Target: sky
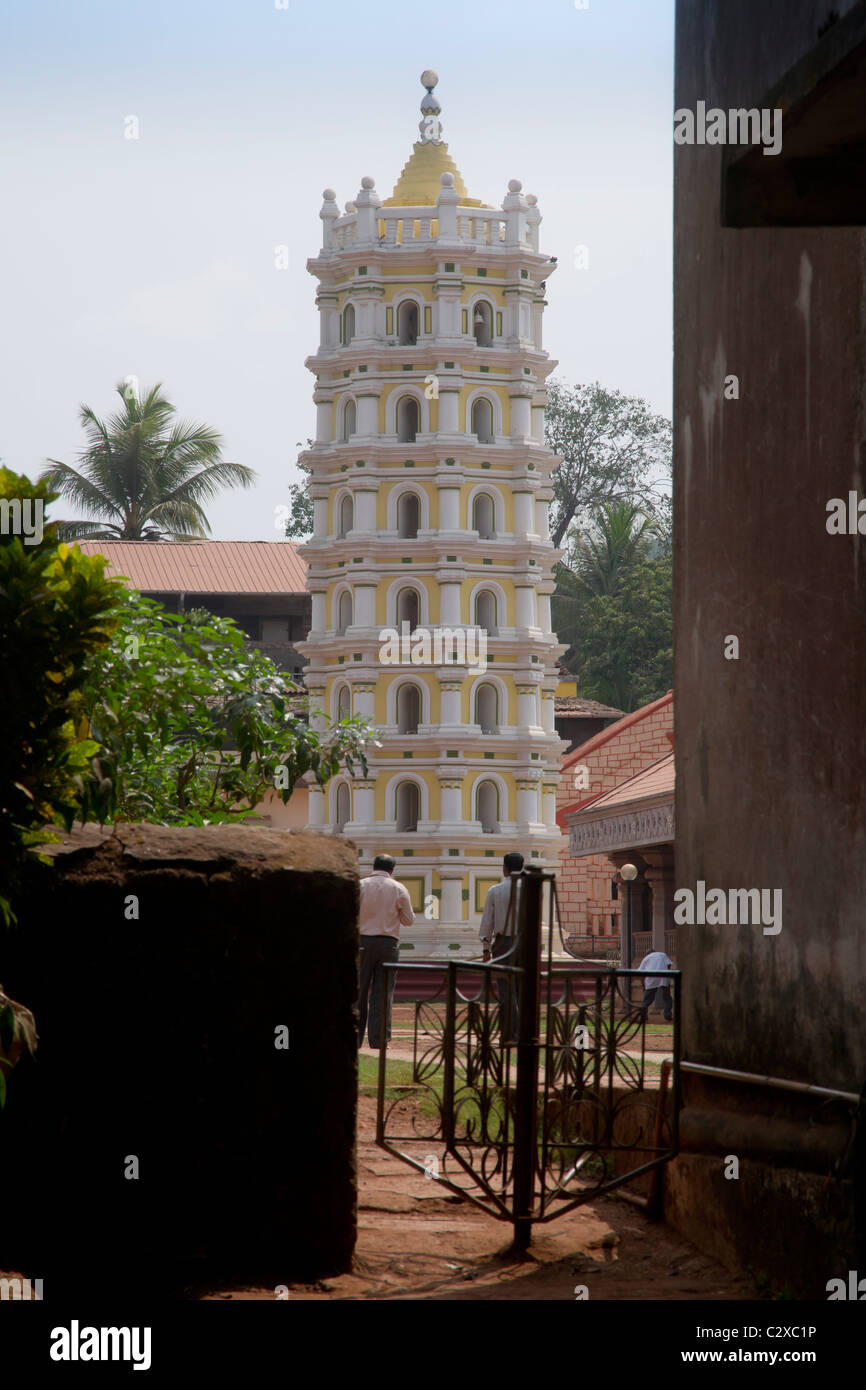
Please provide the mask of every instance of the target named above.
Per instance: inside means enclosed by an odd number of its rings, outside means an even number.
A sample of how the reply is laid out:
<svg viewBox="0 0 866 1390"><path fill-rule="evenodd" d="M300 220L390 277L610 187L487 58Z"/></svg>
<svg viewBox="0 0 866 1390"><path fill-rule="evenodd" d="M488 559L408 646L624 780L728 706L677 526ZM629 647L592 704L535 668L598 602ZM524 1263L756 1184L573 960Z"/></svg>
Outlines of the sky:
<svg viewBox="0 0 866 1390"><path fill-rule="evenodd" d="M672 365L673 0L534 0L427 0L423 3L263 0L6 0L0 20L0 112L5 213L0 222L3 271L0 377L0 457L8 467L34 478L49 456L75 465L85 439L77 416L82 402L104 416L120 405L114 385L130 374L145 388L159 381L182 418L206 423L223 434L225 457L256 469L255 489L225 492L207 507L214 538L276 540L275 508L287 503L299 442L316 433L311 375L304 362L319 342L314 280L305 264L320 249L322 190L335 187L341 209L371 174L382 199L389 196L418 134L421 70L436 69L444 138L472 196L499 207L512 177L539 198L541 250L560 259L548 283L543 342L566 382L593 381L645 398L657 412L670 416ZM275 248L286 246L287 266L277 269Z"/></svg>

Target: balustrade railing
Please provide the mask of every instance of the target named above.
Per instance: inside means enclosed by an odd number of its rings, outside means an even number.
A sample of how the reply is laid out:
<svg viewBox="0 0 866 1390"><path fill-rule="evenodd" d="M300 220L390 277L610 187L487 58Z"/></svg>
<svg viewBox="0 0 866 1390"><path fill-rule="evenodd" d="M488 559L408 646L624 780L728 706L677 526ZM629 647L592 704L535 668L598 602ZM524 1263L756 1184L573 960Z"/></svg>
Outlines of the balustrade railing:
<svg viewBox="0 0 866 1390"><path fill-rule="evenodd" d="M379 243L387 246L408 245L418 246L435 242L439 236L439 217L431 214L431 208L380 208L376 210ZM503 246L507 240L508 216L502 212L492 209L474 209L470 212L459 211L456 220L456 235L458 240L477 246ZM357 239L358 213L349 213L333 222L333 249L344 250L353 246ZM521 244L536 250L537 227L530 224L524 228Z"/></svg>

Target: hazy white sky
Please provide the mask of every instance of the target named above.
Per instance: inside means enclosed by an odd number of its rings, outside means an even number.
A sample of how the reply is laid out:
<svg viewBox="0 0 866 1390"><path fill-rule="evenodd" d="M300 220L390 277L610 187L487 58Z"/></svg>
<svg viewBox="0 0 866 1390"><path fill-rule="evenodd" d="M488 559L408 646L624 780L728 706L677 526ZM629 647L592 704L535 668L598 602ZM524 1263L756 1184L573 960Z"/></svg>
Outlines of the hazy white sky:
<svg viewBox="0 0 866 1390"><path fill-rule="evenodd" d="M4 199L0 458L34 478L47 455L75 463L83 442L77 407L84 401L102 415L115 408L114 383L131 372L145 387L159 380L184 417L208 423L225 435L225 457L251 465L260 476L254 491L224 493L208 510L217 538L277 539L273 514L297 476L295 443L315 433L311 375L302 364L319 342L314 282L304 263L321 245L321 190L333 185L342 208L369 173L387 198L416 139L423 68L438 70L444 137L472 196L499 206L513 176L540 199L542 249L560 260L549 282L544 342L568 382L593 380L645 397L658 412L671 414L673 0L590 0L586 10L569 0L428 0L418 3L287 0L180 0L6 0L0 27L0 110ZM289 269L275 269L274 247L289 245ZM589 269L575 269L574 247L589 249ZM127 117L138 117L140 139L123 138Z"/></svg>

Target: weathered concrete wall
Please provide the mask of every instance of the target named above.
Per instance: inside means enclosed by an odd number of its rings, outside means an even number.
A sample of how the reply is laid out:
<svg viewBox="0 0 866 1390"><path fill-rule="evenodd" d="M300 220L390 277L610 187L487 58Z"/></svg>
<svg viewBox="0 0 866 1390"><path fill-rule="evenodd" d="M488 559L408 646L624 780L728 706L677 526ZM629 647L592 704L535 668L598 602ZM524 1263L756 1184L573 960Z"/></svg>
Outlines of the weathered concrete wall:
<svg viewBox="0 0 866 1390"><path fill-rule="evenodd" d="M684 973L683 1048L688 1059L860 1092L866 1077L866 932L866 833L863 729L866 683L866 544L861 536L828 536L826 502L856 489L866 496L866 235L861 229L725 229L720 226L721 146L681 146L675 154L675 623L677 887L782 889L782 930L767 936L760 925L679 927L679 963ZM675 108L761 106L764 93L813 46L832 11L846 14L853 0L678 0ZM810 1218L797 1187L766 1164L753 1168L748 1202L743 1185L714 1178L714 1192L724 1191L732 1244L741 1259L771 1260L756 1231L763 1200L776 1225ZM808 1240L789 1258L777 1237L773 1279L793 1285ZM692 1161L687 1203L678 1199L677 1212L700 1211L711 1194ZM724 399L725 377L739 379L739 399ZM739 660L723 656L728 634L739 639ZM699 1240L704 1214L687 1231ZM827 1243L813 1241L812 1251L826 1257Z"/></svg>
<svg viewBox="0 0 866 1390"><path fill-rule="evenodd" d="M58 873L23 903L20 930L0 939L0 981L35 1012L41 1038L36 1061L23 1060L10 1079L8 1105L0 1121L0 1169L5 1193L0 1265L22 1268L55 1285L71 1277L171 1293L188 1280L219 1272L277 1283L348 1269L355 1241L356 1042L352 1011L357 991L357 861L350 845L313 834L224 826L201 829L118 826L113 836L87 828L52 850ZM289 1028L289 1049L277 1049L275 1029ZM124 1177L130 1155L138 1157L139 1178Z"/></svg>

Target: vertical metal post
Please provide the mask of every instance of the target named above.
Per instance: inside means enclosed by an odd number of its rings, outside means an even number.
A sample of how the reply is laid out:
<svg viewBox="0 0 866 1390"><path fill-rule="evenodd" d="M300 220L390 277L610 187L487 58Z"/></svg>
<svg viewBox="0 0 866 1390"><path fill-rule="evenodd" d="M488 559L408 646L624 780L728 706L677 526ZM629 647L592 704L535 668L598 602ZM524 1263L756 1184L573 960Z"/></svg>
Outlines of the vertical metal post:
<svg viewBox="0 0 866 1390"><path fill-rule="evenodd" d="M379 1040L380 1049L378 1071L376 1142L381 1143L384 1139L384 1102L386 1083L386 1069L387 1059L386 1040L387 1036L386 1023L387 985L387 973L383 963L382 967L383 985L381 1025ZM373 991L371 987L368 1003L372 1000ZM363 1044L363 1037L359 1041L359 1046Z"/></svg>
<svg viewBox="0 0 866 1390"><path fill-rule="evenodd" d="M632 881L627 881L627 896L626 929L625 937L626 957L622 963L623 968L629 971L632 967L633 955L632 922ZM631 1004L631 980L629 980L629 1001Z"/></svg>
<svg viewBox="0 0 866 1390"><path fill-rule="evenodd" d="M518 924L519 934L518 963L521 969L518 1027L514 1162L515 1166L514 1193L514 1250L520 1252L527 1250L530 1243L537 1167L538 1057L539 989L543 875L541 869L531 866L525 872L524 892L521 896L522 910Z"/></svg>
<svg viewBox="0 0 866 1390"><path fill-rule="evenodd" d="M446 1151L453 1151L456 1128L456 1119L454 1111L456 1039L456 1013L457 967L456 962L452 960L447 965L447 982L446 1011L444 1037L444 1060L442 1118L443 1137Z"/></svg>

